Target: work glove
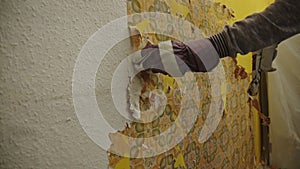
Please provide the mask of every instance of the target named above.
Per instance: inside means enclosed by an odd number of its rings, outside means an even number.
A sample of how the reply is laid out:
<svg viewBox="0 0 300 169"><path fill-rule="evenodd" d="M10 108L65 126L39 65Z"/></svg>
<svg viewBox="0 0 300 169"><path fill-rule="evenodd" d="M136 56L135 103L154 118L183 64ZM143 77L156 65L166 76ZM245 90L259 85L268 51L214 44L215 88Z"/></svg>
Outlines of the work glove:
<svg viewBox="0 0 300 169"><path fill-rule="evenodd" d="M150 44L134 55L131 59L135 69L139 71L150 69L155 72L165 73L170 75L174 77L179 77L184 75L187 71L196 72L205 72L210 71L218 65L220 57L216 49L210 40L204 37L203 39L191 41L183 42L174 41L172 40L161 42L157 45Z"/></svg>

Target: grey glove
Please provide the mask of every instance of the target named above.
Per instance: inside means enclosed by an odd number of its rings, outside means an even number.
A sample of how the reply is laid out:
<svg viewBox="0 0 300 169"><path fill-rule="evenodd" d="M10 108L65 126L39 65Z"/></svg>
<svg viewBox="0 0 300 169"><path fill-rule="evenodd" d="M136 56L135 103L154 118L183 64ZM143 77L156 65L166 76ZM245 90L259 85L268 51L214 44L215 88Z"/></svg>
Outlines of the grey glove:
<svg viewBox="0 0 300 169"><path fill-rule="evenodd" d="M218 65L219 61L219 55L210 41L210 40L203 38L203 39L185 42L171 41L166 41L162 42L157 45L149 45L147 46L134 56L131 60L135 69L139 71L150 69L156 72L165 73L169 74L174 77L183 76L187 71L196 72L206 72L211 70Z"/></svg>

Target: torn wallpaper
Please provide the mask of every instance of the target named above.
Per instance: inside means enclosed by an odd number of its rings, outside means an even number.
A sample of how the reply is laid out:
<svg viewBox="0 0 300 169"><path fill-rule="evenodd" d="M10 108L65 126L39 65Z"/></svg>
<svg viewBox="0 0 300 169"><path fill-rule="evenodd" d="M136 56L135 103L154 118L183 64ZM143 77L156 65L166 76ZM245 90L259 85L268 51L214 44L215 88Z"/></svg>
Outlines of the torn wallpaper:
<svg viewBox="0 0 300 169"><path fill-rule="evenodd" d="M137 76L141 81L143 90L141 94L160 89L164 91L167 98L167 104L165 109L160 116L153 121L148 123L142 123L134 122L129 125L121 133L132 137L145 138L158 135L171 127L173 123L179 115L180 107L180 102L185 99L197 100L196 96L182 96L179 91L186 87L191 90L195 89L194 82L189 81L191 74L195 75L199 92L200 101L192 110L198 112L196 121L191 130L186 137L173 148L166 152L150 158L131 158L123 157L113 154L109 154L110 168L128 167L126 168L254 168L254 152L252 126L252 118L248 102L247 87L249 83L249 78L243 79L239 76L235 78L236 65L230 57L222 60L226 70L226 84L227 89L226 100L226 108L221 120L217 128L207 141L203 143L199 143L199 136L206 137L207 133L202 134L205 126L205 121L209 121L213 123L217 117L211 116L212 119L207 119L210 106L213 102L218 102L223 96L211 98L211 83L208 83L209 77L213 77L212 83L220 83L218 68L209 73L187 73L184 77L174 78L161 74L144 73ZM149 147L143 147L143 140L130 150L130 157L138 157L139 149L145 149L144 154L149 149L155 149L156 145ZM110 137L113 143L112 148L116 148L117 145L121 150L124 145L128 144L128 140L115 140L113 133ZM167 137L160 137L158 142L164 145L176 140L176 135L167 135ZM150 107L149 102L141 100L140 101L142 110ZM218 114L219 109L215 109L213 114ZM190 119L186 119L186 123L193 121Z"/></svg>
<svg viewBox="0 0 300 169"><path fill-rule="evenodd" d="M109 168L120 169L133 168L137 169L166 168L254 168L253 118L248 102L247 89L251 79L241 72L233 58L224 58L214 70L208 73L187 73L181 77L172 77L159 73L153 73L148 71L138 74L129 88L130 103L132 108L145 113L132 115L137 118L148 119L146 123L134 122L126 125L126 128L118 133L135 138L144 138L135 143L129 150L125 150L123 155L108 153L109 163ZM174 39L181 41L193 40L213 34L223 29L224 25L233 17L232 11L225 6L208 0L127 0L128 14L147 12L162 12L183 18L202 31L197 33L191 25L170 22L167 17L160 20L151 20L137 16L128 21L131 31L138 31L142 37L132 37L134 49L139 50L149 43L157 43L165 40ZM120 150L132 143L126 138L122 139L116 139L117 133L111 133L110 138L112 142L111 149ZM213 89L215 84L219 84L219 94L215 95ZM186 136L182 138L179 131L189 128ZM157 136L154 145L146 139ZM225 80L220 75L221 71L225 71ZM170 130L170 134L160 136L160 134ZM187 113L187 115L180 119L180 113ZM211 104L220 104L212 108ZM155 32L165 32L159 35ZM163 147L166 145L173 145L170 147ZM154 156L148 155L152 153L156 154ZM157 104L155 100L161 100Z"/></svg>
<svg viewBox="0 0 300 169"><path fill-rule="evenodd" d="M214 2L210 0L172 0L128 0L127 5L128 15L132 14L144 12L157 12L170 14L170 16L176 16L184 19L188 21L194 25L202 31L200 35L194 35L192 32L195 30L187 25L181 22L177 23L172 22L169 18L162 18L157 20L147 19L143 18L139 16L133 17L133 19L128 21L129 26L133 26L137 28L143 35L156 45L158 42L170 39L164 35L172 35L174 37L181 41L185 41L199 39L199 37L208 36L218 32L222 30L224 26L228 21L233 19L233 11L232 11L224 5ZM162 32L165 34L163 35L157 34L154 32ZM149 33L143 34L145 32L153 32L153 33Z"/></svg>

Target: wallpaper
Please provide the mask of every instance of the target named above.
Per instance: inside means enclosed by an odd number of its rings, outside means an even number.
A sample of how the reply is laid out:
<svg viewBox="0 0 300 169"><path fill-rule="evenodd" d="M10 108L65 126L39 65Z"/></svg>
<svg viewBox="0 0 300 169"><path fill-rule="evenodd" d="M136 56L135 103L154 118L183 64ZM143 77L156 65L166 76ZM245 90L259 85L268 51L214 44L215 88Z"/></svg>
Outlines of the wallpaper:
<svg viewBox="0 0 300 169"><path fill-rule="evenodd" d="M147 110L156 103L151 102L151 96L160 97L167 103L160 111L148 111L149 115L145 117L148 121L143 123L138 121L125 124L125 129L116 133L111 133L110 137L112 142L111 149L122 153L120 154L108 153L109 163L109 168L120 169L134 168L138 169L159 168L163 169L172 168L187 168L191 169L212 168L254 168L253 118L249 104L247 91L250 79L233 58L224 58L213 71L206 73L196 73L188 72L182 77L172 77L164 74L145 71L138 74L133 81L138 81L141 86L139 90L140 96L138 97L139 107L141 111ZM156 43L170 39L174 39L182 41L198 39L216 33L221 30L228 21L233 18L233 11L224 5L207 0L146 0L127 0L128 15L143 12L162 12L178 17L192 23L187 26L179 22L174 23L167 17L159 20L148 19L138 15L127 21L132 32L136 31L141 35L132 37L133 46L137 51L149 43ZM125 137L117 140L117 134L122 134L134 138L142 138L133 143ZM129 150L122 151L123 147L127 147L131 145ZM154 138L152 141L146 138ZM158 35L157 32L164 32ZM224 73L224 77L219 75ZM184 138L181 133L185 133Z"/></svg>

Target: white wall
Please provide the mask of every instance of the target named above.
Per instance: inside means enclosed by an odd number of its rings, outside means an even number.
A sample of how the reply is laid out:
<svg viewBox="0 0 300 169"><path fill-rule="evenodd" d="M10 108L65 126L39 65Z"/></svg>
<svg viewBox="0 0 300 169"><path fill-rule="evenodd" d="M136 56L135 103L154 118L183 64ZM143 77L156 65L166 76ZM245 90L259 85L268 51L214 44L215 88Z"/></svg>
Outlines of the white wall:
<svg viewBox="0 0 300 169"><path fill-rule="evenodd" d="M107 167L107 153L91 141L81 128L75 113L72 101L72 78L74 65L81 48L91 35L101 27L110 21L125 15L126 11L125 0L23 0L1 0L0 5L0 106L0 127L1 131L0 142L0 168L56 168L95 168L102 169ZM114 64L107 59L103 72L98 74L97 88L98 100L106 100L103 94L107 94L107 90L101 88L108 85L109 80L100 80L107 78L105 71L109 71ZM125 41L117 46L117 50L128 47L129 43ZM111 52L112 56L116 56L116 52ZM112 116L108 111L108 120ZM108 107L111 105L103 103Z"/></svg>

